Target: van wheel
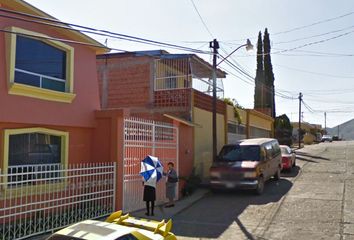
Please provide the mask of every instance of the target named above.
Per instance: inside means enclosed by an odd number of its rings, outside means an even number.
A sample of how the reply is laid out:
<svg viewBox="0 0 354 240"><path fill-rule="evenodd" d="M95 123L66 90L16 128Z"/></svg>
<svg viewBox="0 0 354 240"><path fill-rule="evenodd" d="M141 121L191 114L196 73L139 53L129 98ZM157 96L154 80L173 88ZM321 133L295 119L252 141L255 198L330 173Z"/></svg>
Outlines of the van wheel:
<svg viewBox="0 0 354 240"><path fill-rule="evenodd" d="M281 169L279 166L278 168L275 174L274 173L274 178L275 180L279 180L280 178L280 173L281 175L280 171L281 173Z"/></svg>
<svg viewBox="0 0 354 240"><path fill-rule="evenodd" d="M257 187L255 191L257 195L262 195L262 194L264 190L264 179L261 175L258 179L258 182Z"/></svg>

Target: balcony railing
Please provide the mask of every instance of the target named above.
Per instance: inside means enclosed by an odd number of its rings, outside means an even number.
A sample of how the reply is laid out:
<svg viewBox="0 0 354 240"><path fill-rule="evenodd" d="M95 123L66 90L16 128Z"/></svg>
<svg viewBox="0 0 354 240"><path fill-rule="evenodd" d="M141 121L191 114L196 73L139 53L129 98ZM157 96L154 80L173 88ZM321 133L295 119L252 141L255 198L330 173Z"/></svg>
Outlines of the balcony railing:
<svg viewBox="0 0 354 240"><path fill-rule="evenodd" d="M159 59L155 61L155 67L154 86L155 94L154 98L156 106L189 106L191 95L190 89L194 89L211 96L213 88L211 70L205 66L198 62L193 62L189 56L187 56L180 58ZM217 78L217 97L222 98L224 97L224 91L222 79ZM202 71L203 66L206 70Z"/></svg>

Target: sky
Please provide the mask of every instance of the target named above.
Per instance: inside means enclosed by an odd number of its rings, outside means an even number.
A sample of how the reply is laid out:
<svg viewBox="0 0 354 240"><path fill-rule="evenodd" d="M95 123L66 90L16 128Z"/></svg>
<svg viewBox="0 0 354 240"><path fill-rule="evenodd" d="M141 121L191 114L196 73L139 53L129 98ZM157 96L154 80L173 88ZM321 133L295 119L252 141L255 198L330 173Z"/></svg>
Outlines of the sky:
<svg viewBox="0 0 354 240"><path fill-rule="evenodd" d="M324 112L326 112L326 127L333 127L354 118L354 7L354 0L296 0L250 0L246 1L230 0L105 0L98 1L87 0L26 0L31 4L60 20L85 26L184 46L209 52L209 40L218 39L220 46L219 53L225 56L249 39L256 46L258 32L267 28L270 36L272 51L271 57L275 79L276 96L276 115L287 114L291 121L298 121L299 102L298 97L301 91L303 95L302 113L303 121L325 125ZM220 66L228 72L228 76L223 80L225 93L225 97L236 99L239 104L246 108L253 108L254 92L254 78L256 70L256 50L250 51L241 48L228 59L233 63L240 66L247 75L238 72L224 62ZM132 51L163 49L159 47L109 38L107 41L108 47ZM206 53L198 55L211 63L211 56ZM91 36L102 43L106 41L106 37ZM178 50L163 48L171 53L181 53Z"/></svg>

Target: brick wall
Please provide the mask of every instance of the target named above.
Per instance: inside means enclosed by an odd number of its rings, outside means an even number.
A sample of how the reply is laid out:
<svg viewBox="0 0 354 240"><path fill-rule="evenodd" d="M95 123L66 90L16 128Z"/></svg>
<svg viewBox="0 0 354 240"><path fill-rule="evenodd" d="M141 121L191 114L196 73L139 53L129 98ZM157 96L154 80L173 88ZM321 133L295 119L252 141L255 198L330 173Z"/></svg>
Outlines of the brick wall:
<svg viewBox="0 0 354 240"><path fill-rule="evenodd" d="M212 112L213 106L212 108L213 97L193 89L194 100L194 106L202 109L205 110ZM224 114L226 113L226 105L223 101L219 100L217 100L217 113Z"/></svg>
<svg viewBox="0 0 354 240"><path fill-rule="evenodd" d="M97 65L101 105L103 109L111 108L134 107L144 107L152 105L152 73L151 69L152 59L145 57L125 56L123 57L112 54L113 55L102 55L97 57Z"/></svg>

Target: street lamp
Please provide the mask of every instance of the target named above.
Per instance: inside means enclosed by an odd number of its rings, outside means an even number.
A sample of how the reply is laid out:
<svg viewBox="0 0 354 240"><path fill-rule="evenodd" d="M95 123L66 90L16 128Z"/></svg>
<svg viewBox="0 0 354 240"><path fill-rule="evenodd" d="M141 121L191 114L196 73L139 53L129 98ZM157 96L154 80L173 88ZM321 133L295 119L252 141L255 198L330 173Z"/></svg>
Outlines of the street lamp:
<svg viewBox="0 0 354 240"><path fill-rule="evenodd" d="M215 38L210 44L210 48L213 48L213 70L212 74L213 82L213 100L212 105L213 109L212 116L212 132L213 144L212 148L213 152L213 161L215 161L217 156L217 138L216 111L216 105L217 101L216 90L216 83L217 73L216 75L217 66L219 65L234 53L243 47L247 47L246 48L247 51L253 49L253 45L252 45L250 40L248 39L247 38L246 44L241 45L238 47L225 57L222 57L222 59L217 65L217 56L219 47L219 43Z"/></svg>
<svg viewBox="0 0 354 240"><path fill-rule="evenodd" d="M249 39L247 39L246 44L241 45L238 47L225 57L221 57L224 58L215 66L218 66L225 60L238 50L243 47L246 47L247 52L248 51L253 50L253 46L254 47Z"/></svg>

